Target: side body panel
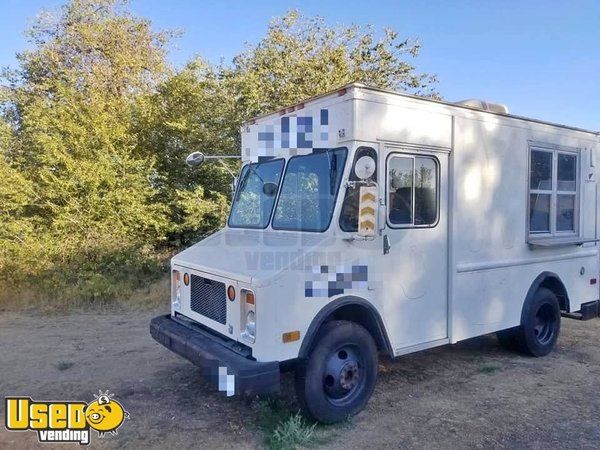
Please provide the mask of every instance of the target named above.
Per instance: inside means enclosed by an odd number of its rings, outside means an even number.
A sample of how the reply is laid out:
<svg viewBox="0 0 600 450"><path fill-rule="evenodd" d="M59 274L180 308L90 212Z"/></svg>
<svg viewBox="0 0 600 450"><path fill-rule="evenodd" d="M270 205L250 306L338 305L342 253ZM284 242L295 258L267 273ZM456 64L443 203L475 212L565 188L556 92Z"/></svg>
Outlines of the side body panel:
<svg viewBox="0 0 600 450"><path fill-rule="evenodd" d="M453 223L452 248L454 249L452 342L486 333L519 325L523 301L533 281L541 272L548 271L557 274L567 290L571 311L579 310L581 303L598 299L598 286L590 284L590 278L598 278L598 247L596 242L558 247L540 247L528 245L528 211L530 146L537 146L571 150L579 154L580 168L578 208L579 238L596 239L596 188L597 168L591 166L591 155L598 150L589 134L546 125L513 120L490 115L463 112L455 117L453 159L454 172Z"/></svg>

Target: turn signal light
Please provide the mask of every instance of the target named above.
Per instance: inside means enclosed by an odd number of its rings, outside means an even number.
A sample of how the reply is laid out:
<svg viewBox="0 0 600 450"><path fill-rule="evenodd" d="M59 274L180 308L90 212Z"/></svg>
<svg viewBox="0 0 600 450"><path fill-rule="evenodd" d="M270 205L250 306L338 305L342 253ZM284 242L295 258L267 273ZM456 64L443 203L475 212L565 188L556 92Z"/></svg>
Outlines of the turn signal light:
<svg viewBox="0 0 600 450"><path fill-rule="evenodd" d="M246 303L251 305L255 305L255 297L253 292L248 291L247 293L246 291Z"/></svg>
<svg viewBox="0 0 600 450"><path fill-rule="evenodd" d="M236 294L235 289L232 285L230 285L227 290L227 294L228 298L230 301L234 301L235 299Z"/></svg>
<svg viewBox="0 0 600 450"><path fill-rule="evenodd" d="M283 343L287 343L297 341L300 339L300 331L296 330L296 331L287 332L282 334L282 339Z"/></svg>

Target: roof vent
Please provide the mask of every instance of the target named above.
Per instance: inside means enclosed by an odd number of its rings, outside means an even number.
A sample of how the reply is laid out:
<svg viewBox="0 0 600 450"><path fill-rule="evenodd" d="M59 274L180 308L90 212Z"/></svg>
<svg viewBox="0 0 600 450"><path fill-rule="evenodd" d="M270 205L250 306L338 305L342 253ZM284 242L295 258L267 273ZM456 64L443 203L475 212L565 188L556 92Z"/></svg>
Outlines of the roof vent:
<svg viewBox="0 0 600 450"><path fill-rule="evenodd" d="M455 104L469 107L502 114L508 114L508 108L505 104L495 103L489 102L477 99L470 99L457 102Z"/></svg>

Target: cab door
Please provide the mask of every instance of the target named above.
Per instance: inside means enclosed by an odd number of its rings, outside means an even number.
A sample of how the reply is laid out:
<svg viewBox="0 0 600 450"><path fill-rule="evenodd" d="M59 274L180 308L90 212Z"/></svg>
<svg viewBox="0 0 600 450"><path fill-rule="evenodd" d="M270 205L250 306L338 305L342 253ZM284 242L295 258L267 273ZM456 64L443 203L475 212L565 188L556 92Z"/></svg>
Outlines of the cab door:
<svg viewBox="0 0 600 450"><path fill-rule="evenodd" d="M385 226L381 233L383 237L383 254L380 274L383 281L385 297L383 303L385 316L396 355L420 347L425 348L441 344L448 338L448 181L448 152L421 149L386 146L380 156L380 166L383 170L380 187L380 194L385 204Z"/></svg>

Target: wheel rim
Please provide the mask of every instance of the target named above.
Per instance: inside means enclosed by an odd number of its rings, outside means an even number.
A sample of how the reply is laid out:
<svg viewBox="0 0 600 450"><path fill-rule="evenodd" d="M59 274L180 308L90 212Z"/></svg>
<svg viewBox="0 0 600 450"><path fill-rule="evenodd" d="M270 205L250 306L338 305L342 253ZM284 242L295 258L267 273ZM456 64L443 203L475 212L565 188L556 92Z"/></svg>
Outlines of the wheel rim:
<svg viewBox="0 0 600 450"><path fill-rule="evenodd" d="M536 339L540 344L545 345L549 343L554 338L557 320L551 304L543 304L536 313L534 326L533 329L534 335Z"/></svg>
<svg viewBox="0 0 600 450"><path fill-rule="evenodd" d="M327 398L331 403L337 406L344 405L352 401L361 390L365 383L364 362L360 351L357 346L349 345L345 345L340 347L329 355L326 361L323 379L323 388Z"/></svg>

